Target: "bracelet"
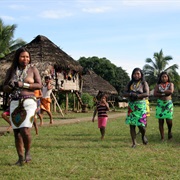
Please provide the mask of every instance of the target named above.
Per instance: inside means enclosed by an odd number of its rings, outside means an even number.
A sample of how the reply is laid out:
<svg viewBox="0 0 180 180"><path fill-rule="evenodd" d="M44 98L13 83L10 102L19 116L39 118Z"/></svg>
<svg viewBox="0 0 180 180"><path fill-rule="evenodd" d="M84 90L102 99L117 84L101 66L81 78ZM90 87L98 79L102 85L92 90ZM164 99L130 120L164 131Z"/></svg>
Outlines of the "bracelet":
<svg viewBox="0 0 180 180"><path fill-rule="evenodd" d="M30 85L31 84L25 83L23 83L23 88L29 89Z"/></svg>
<svg viewBox="0 0 180 180"><path fill-rule="evenodd" d="M160 94L163 96L165 96L165 93Z"/></svg>

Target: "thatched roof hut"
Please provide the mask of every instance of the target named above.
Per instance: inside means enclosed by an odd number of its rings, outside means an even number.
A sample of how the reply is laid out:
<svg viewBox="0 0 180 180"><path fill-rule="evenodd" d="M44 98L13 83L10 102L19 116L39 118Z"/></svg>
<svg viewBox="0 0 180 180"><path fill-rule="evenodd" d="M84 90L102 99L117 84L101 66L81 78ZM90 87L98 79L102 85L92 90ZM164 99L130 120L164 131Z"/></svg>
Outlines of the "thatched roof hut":
<svg viewBox="0 0 180 180"><path fill-rule="evenodd" d="M89 70L82 78L83 78L83 83L82 92L85 93L89 93L90 95L95 96L100 92L106 93L112 95L117 95L118 93L114 87L107 81L103 79L103 78L99 76L93 71Z"/></svg>
<svg viewBox="0 0 180 180"><path fill-rule="evenodd" d="M31 54L32 64L34 64L38 69L41 75L51 67L57 67L64 70L68 69L73 70L77 72L82 72L82 66L70 56L63 51L46 37L39 34L36 38L29 43L23 46L28 49ZM0 60L0 72L1 70L0 77L0 85L2 85L6 74L7 70L11 65L15 52L12 52L5 57L1 59Z"/></svg>

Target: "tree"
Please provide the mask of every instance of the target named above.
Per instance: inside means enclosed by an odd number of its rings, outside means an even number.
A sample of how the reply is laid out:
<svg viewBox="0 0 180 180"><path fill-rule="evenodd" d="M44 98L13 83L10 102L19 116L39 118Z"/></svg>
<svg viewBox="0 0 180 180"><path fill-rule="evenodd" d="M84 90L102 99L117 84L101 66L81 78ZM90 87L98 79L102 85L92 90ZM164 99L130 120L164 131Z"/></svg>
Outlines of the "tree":
<svg viewBox="0 0 180 180"><path fill-rule="evenodd" d="M84 75L88 69L93 70L96 74L100 76L111 84L117 91L120 96L124 90L124 88L129 80L129 76L128 76L127 72L120 67L117 67L108 60L109 59L103 58L99 58L95 56L94 57L90 57L86 58L85 57L81 57L78 61L83 68L84 69L83 71Z"/></svg>
<svg viewBox="0 0 180 180"><path fill-rule="evenodd" d="M179 87L179 75L176 70L178 69L178 65L176 64L170 65L172 66L167 67L169 61L173 59L172 56L164 56L162 49L161 49L159 53L157 52L154 53L154 62L151 58L147 58L146 61L146 63L150 63L144 65L143 69L145 76L146 79L150 87L154 87L158 80L158 78L160 74L162 71L166 71L169 75L171 79L172 82Z"/></svg>
<svg viewBox="0 0 180 180"><path fill-rule="evenodd" d="M8 54L12 51L16 50L17 49L25 44L26 44L26 42L19 38L15 40L13 40L14 34L15 28L16 30L17 25L13 24L14 25L4 25L3 21L2 20L1 18L0 21L0 58L1 58Z"/></svg>

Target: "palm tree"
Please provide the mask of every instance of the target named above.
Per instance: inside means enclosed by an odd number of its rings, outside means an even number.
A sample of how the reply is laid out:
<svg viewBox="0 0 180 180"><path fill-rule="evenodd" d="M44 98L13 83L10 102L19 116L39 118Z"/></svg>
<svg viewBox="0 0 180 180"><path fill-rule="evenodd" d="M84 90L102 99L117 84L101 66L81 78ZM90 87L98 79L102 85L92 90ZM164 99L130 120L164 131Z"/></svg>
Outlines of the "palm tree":
<svg viewBox="0 0 180 180"><path fill-rule="evenodd" d="M14 34L15 28L16 30L17 25L13 24L14 25L4 25L3 21L2 20L1 18L0 21L0 58L1 58L8 54L12 51L13 51L26 44L26 42L19 38L15 40L13 40Z"/></svg>
<svg viewBox="0 0 180 180"><path fill-rule="evenodd" d="M171 77L171 81L176 85L179 87L179 79L180 79L179 75L176 70L178 69L178 65L176 64L170 65L172 66L167 67L169 61L173 59L172 56L164 56L163 53L162 48L159 53L155 52L154 55L154 62L151 58L147 58L146 61L146 63L150 63L144 65L143 70L146 79L149 84L150 87L154 86L158 80L158 78L160 74L162 71L166 71L169 75Z"/></svg>

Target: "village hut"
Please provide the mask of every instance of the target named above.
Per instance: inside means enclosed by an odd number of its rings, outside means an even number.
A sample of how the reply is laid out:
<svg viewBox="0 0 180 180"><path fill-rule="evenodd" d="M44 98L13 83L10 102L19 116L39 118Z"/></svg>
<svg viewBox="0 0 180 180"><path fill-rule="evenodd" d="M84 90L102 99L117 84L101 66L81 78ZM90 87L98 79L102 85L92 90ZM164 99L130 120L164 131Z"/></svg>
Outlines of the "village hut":
<svg viewBox="0 0 180 180"><path fill-rule="evenodd" d="M83 82L82 91L83 93L87 93L95 97L97 97L99 94L104 93L108 95L108 101L114 108L115 97L118 93L116 89L107 81L102 78L102 77L97 75L94 71L90 70L88 70L85 75L82 76Z"/></svg>
<svg viewBox="0 0 180 180"><path fill-rule="evenodd" d="M59 92L67 93L66 104L66 111L68 108L68 93L75 92L77 96L82 89L81 84L82 86L81 79L82 66L70 56L67 54L51 41L46 37L41 35L39 35L29 43L22 47L26 47L31 54L32 64L37 67L43 80L44 76L49 76L52 78L54 85L56 91ZM0 60L0 69L1 73L0 78L0 89L2 92L2 87L7 70L11 65L15 52L12 52Z"/></svg>

